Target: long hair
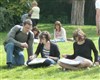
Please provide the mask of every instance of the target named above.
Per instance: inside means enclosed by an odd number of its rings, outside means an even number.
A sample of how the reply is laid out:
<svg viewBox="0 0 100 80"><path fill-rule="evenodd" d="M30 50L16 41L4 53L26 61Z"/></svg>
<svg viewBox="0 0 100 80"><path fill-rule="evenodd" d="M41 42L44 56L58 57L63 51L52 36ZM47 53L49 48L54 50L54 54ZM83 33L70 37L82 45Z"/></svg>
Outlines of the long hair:
<svg viewBox="0 0 100 80"><path fill-rule="evenodd" d="M55 27L54 27L56 30L57 32L56 25L60 26L59 27L59 31L61 31L61 29L62 25L60 21L56 21L55 23Z"/></svg>
<svg viewBox="0 0 100 80"><path fill-rule="evenodd" d="M35 26L32 30L33 34L35 30L37 32L34 36L35 38L39 38L38 37L41 31L37 28Z"/></svg>
<svg viewBox="0 0 100 80"><path fill-rule="evenodd" d="M42 34L39 35L40 41L43 37L44 39L45 37L46 41L50 41L50 39L51 37L49 32L48 31L44 31L40 33Z"/></svg>
<svg viewBox="0 0 100 80"><path fill-rule="evenodd" d="M73 32L73 37L76 42L76 37L78 37L78 41L81 41L86 39L86 34L79 28L77 29Z"/></svg>

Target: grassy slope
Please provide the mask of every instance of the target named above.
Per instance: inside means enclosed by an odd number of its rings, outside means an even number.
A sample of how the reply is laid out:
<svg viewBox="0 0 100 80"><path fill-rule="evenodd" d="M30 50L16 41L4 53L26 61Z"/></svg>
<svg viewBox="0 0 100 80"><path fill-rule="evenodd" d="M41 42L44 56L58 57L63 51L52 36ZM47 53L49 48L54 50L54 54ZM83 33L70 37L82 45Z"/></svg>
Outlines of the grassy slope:
<svg viewBox="0 0 100 80"><path fill-rule="evenodd" d="M1 80L4 79L9 80L13 79L11 80L23 80L21 79L28 80L88 80L86 79L91 80L99 80L100 78L100 67L93 67L89 69L80 70L76 71L70 71L70 70L65 72L59 69L60 67L57 65L50 67L47 68L43 68L31 69L24 66L17 67L13 69L10 70L6 68L6 55L4 51L3 46L2 44L4 39L5 39L6 33L1 33L0 31L0 76ZM96 35L96 30L95 26L82 26L81 28L84 30L88 37L92 39L94 42L97 48L98 48L97 42L98 38ZM73 52L73 43L71 42L68 42L64 43L57 43L59 47L61 54L72 54ZM53 25L51 24L41 24L40 23L39 28L41 31L46 30L48 30L51 34L53 39ZM65 30L66 28L67 33L67 37L72 37L72 33L74 29L75 30L78 27L80 26L76 26L64 25ZM24 50L25 54L25 58L27 61L27 57L26 50ZM36 50L37 44L35 44L34 47L34 51Z"/></svg>

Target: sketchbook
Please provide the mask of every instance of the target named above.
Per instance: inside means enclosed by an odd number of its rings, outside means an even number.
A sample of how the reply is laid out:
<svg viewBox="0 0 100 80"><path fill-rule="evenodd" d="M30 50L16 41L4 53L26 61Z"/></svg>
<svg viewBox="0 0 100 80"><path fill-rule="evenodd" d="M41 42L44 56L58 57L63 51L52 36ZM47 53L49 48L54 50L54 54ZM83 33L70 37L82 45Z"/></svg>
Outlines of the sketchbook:
<svg viewBox="0 0 100 80"><path fill-rule="evenodd" d="M63 58L59 60L60 62L71 65L76 65L80 64L80 61L78 61L67 59Z"/></svg>
<svg viewBox="0 0 100 80"><path fill-rule="evenodd" d="M45 58L36 58L34 59L27 64L29 65L42 63L47 59Z"/></svg>

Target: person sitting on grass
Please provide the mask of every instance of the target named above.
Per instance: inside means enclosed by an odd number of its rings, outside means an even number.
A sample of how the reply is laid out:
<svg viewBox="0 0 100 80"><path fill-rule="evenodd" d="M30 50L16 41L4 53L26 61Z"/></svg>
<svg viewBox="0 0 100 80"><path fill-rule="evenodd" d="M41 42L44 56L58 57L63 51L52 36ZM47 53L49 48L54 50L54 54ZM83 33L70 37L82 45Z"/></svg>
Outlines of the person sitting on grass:
<svg viewBox="0 0 100 80"><path fill-rule="evenodd" d="M37 28L35 27L33 27L32 31L34 34L34 43L39 43L39 35L41 31Z"/></svg>
<svg viewBox="0 0 100 80"><path fill-rule="evenodd" d="M43 63L35 64L34 63L30 65L28 63L32 62L31 61L27 62L28 66L36 68L39 67L43 67L50 66L52 64L56 64L60 57L60 53L58 48L57 45L51 42L50 41L50 33L46 31L44 31L39 35L40 41L40 43L39 43L36 51L34 55L30 57L30 60L33 60L38 57L39 53L41 53L41 57L46 59L45 60Z"/></svg>
<svg viewBox="0 0 100 80"><path fill-rule="evenodd" d="M74 31L73 36L73 37L75 41L73 45L74 53L73 55L62 55L64 58L62 61L61 58L58 62L58 63L62 68L67 69L76 70L81 68L85 68L93 66L93 62L91 53L92 49L94 53L94 64L98 65L99 63L97 61L98 52L92 40L88 39L85 34L81 29L78 29ZM69 61L70 63L69 63L65 62L66 61ZM64 60L65 60L64 62L63 60ZM71 61L72 63L71 65ZM74 63L75 61L75 65Z"/></svg>
<svg viewBox="0 0 100 80"><path fill-rule="evenodd" d="M65 42L67 40L66 36L66 32L64 28L63 29L62 25L60 21L56 21L55 23L54 32L54 40L57 42Z"/></svg>

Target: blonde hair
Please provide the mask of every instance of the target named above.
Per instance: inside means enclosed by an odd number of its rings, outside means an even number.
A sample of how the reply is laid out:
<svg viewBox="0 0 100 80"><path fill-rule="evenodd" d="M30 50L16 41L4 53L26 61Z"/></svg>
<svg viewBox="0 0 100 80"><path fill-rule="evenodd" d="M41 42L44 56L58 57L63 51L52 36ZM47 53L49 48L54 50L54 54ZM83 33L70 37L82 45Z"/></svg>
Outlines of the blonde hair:
<svg viewBox="0 0 100 80"><path fill-rule="evenodd" d="M32 3L32 5L36 5L37 6L38 5L37 1L34 0Z"/></svg>

